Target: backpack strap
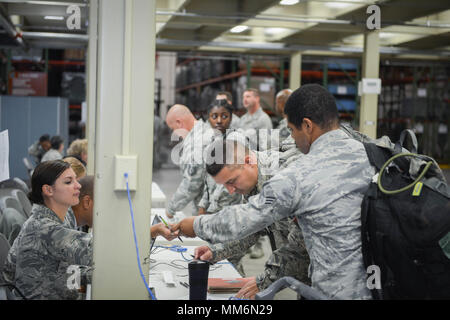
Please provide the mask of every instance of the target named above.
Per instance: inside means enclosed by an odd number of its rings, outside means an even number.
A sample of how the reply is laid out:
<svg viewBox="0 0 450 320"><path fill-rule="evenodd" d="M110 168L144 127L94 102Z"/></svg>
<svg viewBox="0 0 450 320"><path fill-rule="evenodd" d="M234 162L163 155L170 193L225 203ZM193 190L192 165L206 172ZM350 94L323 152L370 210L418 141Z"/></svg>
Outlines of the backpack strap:
<svg viewBox="0 0 450 320"><path fill-rule="evenodd" d="M410 184L400 189L396 190L387 190L382 186L381 181L382 176L385 169L390 163L397 159L397 158L410 156L411 157L419 157L418 155L410 153L399 153L401 154L397 154L389 159L383 166L380 171L378 177L378 181L377 183L380 190L381 191L386 194L390 194L390 195L399 193L407 190L413 187L423 178L430 167L434 163L431 161L427 162L426 166L417 178L417 179Z"/></svg>
<svg viewBox="0 0 450 320"><path fill-rule="evenodd" d="M399 153L403 152L402 150L405 140L408 135L410 138L412 143L412 147L411 152L417 154L418 152L418 142L415 133L410 129L406 129L401 132L401 133L399 141L395 144L395 153Z"/></svg>
<svg viewBox="0 0 450 320"><path fill-rule="evenodd" d="M274 235L270 228L266 228L266 232L270 241L270 243L272 251L273 253L276 249L277 250L276 244L275 240Z"/></svg>
<svg viewBox="0 0 450 320"><path fill-rule="evenodd" d="M377 172L379 172L387 160L390 156L389 150L380 147L373 143L363 143L370 163L373 166L377 169Z"/></svg>

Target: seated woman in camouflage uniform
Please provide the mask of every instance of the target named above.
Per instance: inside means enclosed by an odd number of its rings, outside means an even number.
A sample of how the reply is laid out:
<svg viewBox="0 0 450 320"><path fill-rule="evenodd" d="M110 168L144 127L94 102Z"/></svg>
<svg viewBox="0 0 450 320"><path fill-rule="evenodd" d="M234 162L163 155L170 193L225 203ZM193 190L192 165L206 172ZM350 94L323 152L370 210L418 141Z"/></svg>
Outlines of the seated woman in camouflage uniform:
<svg viewBox="0 0 450 320"><path fill-rule="evenodd" d="M67 228L63 222L70 206L78 204L79 199L80 187L75 174L68 163L60 160L55 160L42 163L36 167L31 180L32 188L29 197L34 204L30 218L25 222L20 233L10 250L4 267L3 274L4 279L12 283L29 299L78 299L82 297L81 293L75 288L68 286L68 267L72 265L92 266L92 235ZM81 272L85 275L89 272Z"/></svg>

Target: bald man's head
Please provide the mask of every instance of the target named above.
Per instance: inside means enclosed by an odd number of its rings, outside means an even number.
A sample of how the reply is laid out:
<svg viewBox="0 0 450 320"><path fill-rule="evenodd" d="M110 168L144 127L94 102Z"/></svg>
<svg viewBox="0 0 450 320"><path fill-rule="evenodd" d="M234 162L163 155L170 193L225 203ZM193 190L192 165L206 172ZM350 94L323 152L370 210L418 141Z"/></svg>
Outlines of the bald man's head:
<svg viewBox="0 0 450 320"><path fill-rule="evenodd" d="M280 91L279 91L276 96L276 109L279 114L283 116L284 116L284 107L287 100L293 91L290 89L284 89Z"/></svg>
<svg viewBox="0 0 450 320"><path fill-rule="evenodd" d="M196 120L194 116L190 110L186 106L179 104L174 104L169 110L166 116L166 122L170 129L174 131L180 129L184 129L188 131L192 129L194 125Z"/></svg>

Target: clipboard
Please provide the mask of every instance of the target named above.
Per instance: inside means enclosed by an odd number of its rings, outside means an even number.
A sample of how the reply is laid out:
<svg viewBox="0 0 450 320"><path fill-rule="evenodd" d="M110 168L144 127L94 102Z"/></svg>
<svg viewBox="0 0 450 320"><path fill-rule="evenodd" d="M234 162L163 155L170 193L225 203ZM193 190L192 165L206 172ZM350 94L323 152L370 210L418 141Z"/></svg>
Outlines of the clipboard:
<svg viewBox="0 0 450 320"><path fill-rule="evenodd" d="M158 215L155 215L155 216L152 222L152 226L162 222ZM150 251L150 253L152 249L156 240L156 236L155 238L151 238L151 242Z"/></svg>

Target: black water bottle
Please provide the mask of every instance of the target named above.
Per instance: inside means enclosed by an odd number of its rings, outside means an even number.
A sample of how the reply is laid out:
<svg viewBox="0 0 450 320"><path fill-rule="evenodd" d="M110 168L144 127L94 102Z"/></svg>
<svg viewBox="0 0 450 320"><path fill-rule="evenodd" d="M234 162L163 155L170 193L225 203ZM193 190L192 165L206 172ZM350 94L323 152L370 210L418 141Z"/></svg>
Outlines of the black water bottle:
<svg viewBox="0 0 450 320"><path fill-rule="evenodd" d="M197 260L193 260L188 264L189 276L189 300L206 300L207 296L208 277L209 271L209 263L205 261Z"/></svg>

